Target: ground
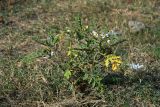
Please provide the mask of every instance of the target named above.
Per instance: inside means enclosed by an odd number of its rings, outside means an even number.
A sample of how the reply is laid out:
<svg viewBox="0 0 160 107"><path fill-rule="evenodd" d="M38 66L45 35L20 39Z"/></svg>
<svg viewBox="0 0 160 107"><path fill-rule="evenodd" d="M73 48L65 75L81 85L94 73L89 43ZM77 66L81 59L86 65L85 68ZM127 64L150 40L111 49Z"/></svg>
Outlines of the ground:
<svg viewBox="0 0 160 107"><path fill-rule="evenodd" d="M43 0L39 1L33 1L31 2L27 1L23 2L19 1L12 5L11 9L6 7L1 10L0 25L0 102L0 106L5 107L16 106L30 106L65 107L91 107L89 106L102 107L112 106L127 107L133 106L142 107L156 107L160 106L160 42L160 2L157 0L108 0ZM67 28L73 28L75 18L78 13L82 15L81 17L85 26L93 26L96 31L108 31L115 28L123 33L120 35L128 41L123 43L120 49L125 50L128 54L126 58L127 62L133 62L143 64L145 68L139 71L132 71L128 70L128 72L134 72L134 74L128 79L119 84L115 84L107 83L106 91L104 95L92 92L80 98L74 96L66 91L65 88L58 85L61 81L63 72L55 70L60 62L66 57L62 51L64 47L60 50L51 50L57 54L52 59L39 57L41 53L41 50L48 50L48 47L39 42L39 40L46 40L48 36L49 32L63 31ZM145 28L137 32L132 32L128 25L128 21L135 21L142 22L145 26ZM77 94L76 96L81 96Z"/></svg>

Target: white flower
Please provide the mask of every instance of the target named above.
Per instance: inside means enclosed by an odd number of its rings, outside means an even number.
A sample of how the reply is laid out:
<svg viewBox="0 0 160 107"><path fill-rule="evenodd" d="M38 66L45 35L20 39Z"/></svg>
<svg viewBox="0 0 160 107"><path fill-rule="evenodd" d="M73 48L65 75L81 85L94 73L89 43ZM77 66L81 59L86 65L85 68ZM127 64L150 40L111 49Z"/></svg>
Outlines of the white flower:
<svg viewBox="0 0 160 107"><path fill-rule="evenodd" d="M107 40L107 43L110 44L110 40Z"/></svg>
<svg viewBox="0 0 160 107"><path fill-rule="evenodd" d="M94 37L98 38L98 33L97 32L93 30L92 33Z"/></svg>
<svg viewBox="0 0 160 107"><path fill-rule="evenodd" d="M103 40L105 37L105 36L103 32L99 35L102 37Z"/></svg>
<svg viewBox="0 0 160 107"><path fill-rule="evenodd" d="M50 56L53 56L54 54L53 50L52 52L51 50Z"/></svg>
<svg viewBox="0 0 160 107"><path fill-rule="evenodd" d="M110 34L106 33L106 37L109 37L109 35Z"/></svg>
<svg viewBox="0 0 160 107"><path fill-rule="evenodd" d="M103 39L107 37L107 38L111 35L117 35L121 34L121 32L117 32L113 30L110 31L106 33L102 32L100 35L95 31L93 29L92 34L93 36L97 38L99 37L97 36L99 36Z"/></svg>
<svg viewBox="0 0 160 107"><path fill-rule="evenodd" d="M67 32L70 33L72 31L69 29L67 29Z"/></svg>
<svg viewBox="0 0 160 107"><path fill-rule="evenodd" d="M138 62L138 64L132 63L133 64L129 64L130 68L136 70L140 69L144 67L144 65L140 65Z"/></svg>
<svg viewBox="0 0 160 107"><path fill-rule="evenodd" d="M71 29L68 27L66 27L66 32L69 33L71 32Z"/></svg>

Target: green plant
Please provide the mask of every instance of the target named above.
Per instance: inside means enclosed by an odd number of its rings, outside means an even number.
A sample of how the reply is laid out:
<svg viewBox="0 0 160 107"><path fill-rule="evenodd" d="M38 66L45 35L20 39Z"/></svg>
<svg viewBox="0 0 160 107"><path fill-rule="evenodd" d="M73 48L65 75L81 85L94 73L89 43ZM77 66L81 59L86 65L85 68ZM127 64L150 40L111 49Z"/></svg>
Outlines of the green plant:
<svg viewBox="0 0 160 107"><path fill-rule="evenodd" d="M82 21L80 17L76 17L76 23L75 27L70 30L65 35L68 39L68 49L67 53L68 59L66 63L66 69L67 69L64 74L64 76L69 82L73 83L72 85L76 87L76 85L81 85L77 83L82 83L87 81L88 87L91 87L92 89L96 89L97 91L102 92L104 91L104 86L101 81L104 77L105 72L112 71L118 71L122 62L122 61L121 57L114 54L111 48L115 46L119 43L121 43L119 39L116 35L99 34L88 26L83 26Z"/></svg>
<svg viewBox="0 0 160 107"><path fill-rule="evenodd" d="M58 68L64 70L64 83L68 86L70 90L74 91L77 87L81 88L81 84L86 84L91 90L95 90L99 92L104 92L104 86L102 83L105 73L114 71L115 72L119 71L120 66L122 62L122 61L121 57L116 55L114 49L115 46L120 43L124 41L120 39L117 35L115 35L113 31L105 33L100 33L100 34L93 30L94 29L90 26L85 26L82 21L80 15L79 15L75 17L75 21L73 24L73 28L66 28L66 29L62 31L57 29L51 29L47 30L48 39L44 40L40 40L36 38L33 39L44 45L48 47L49 52L52 52L52 50L54 50L53 52L59 54L57 56L51 55L51 57L56 63L56 59L60 62L59 64L60 68ZM65 53L65 55L61 56L61 53ZM63 59L59 58L61 57L65 58Z"/></svg>
<svg viewBox="0 0 160 107"><path fill-rule="evenodd" d="M42 50L38 50L36 51L31 53L24 56L21 60L23 63L28 64L34 63L33 62L36 58L41 57L44 55L44 51Z"/></svg>
<svg viewBox="0 0 160 107"><path fill-rule="evenodd" d="M156 47L155 49L154 47L153 53L154 51L154 55L158 58L160 58L160 47Z"/></svg>

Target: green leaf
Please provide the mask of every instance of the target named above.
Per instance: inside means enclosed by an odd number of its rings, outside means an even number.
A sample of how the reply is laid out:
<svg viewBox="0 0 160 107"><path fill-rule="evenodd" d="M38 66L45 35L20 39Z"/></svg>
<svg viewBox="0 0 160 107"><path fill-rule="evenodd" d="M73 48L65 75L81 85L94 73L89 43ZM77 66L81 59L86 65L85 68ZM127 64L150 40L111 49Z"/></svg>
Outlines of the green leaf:
<svg viewBox="0 0 160 107"><path fill-rule="evenodd" d="M96 85L96 81L95 79L92 83L92 84L93 89Z"/></svg>
<svg viewBox="0 0 160 107"><path fill-rule="evenodd" d="M87 80L89 77L90 76L86 73L83 78L83 80Z"/></svg>
<svg viewBox="0 0 160 107"><path fill-rule="evenodd" d="M49 36L49 40L46 41L46 44L49 46L53 46L59 42L59 35L55 35L57 36Z"/></svg>
<svg viewBox="0 0 160 107"><path fill-rule="evenodd" d="M80 40L84 39L84 34L82 32L78 31L76 33L78 40Z"/></svg>
<svg viewBox="0 0 160 107"><path fill-rule="evenodd" d="M43 50L38 50L36 51L31 53L24 56L21 60L23 63L30 64L37 58L43 56L44 52Z"/></svg>
<svg viewBox="0 0 160 107"><path fill-rule="evenodd" d="M160 58L160 47L158 47L154 48L154 52L153 50L155 56L157 57L155 58Z"/></svg>
<svg viewBox="0 0 160 107"><path fill-rule="evenodd" d="M88 83L91 84L92 80L92 78L89 78L89 79Z"/></svg>
<svg viewBox="0 0 160 107"><path fill-rule="evenodd" d="M71 76L72 75L70 70L66 70L64 74L64 77L67 79L69 79Z"/></svg>

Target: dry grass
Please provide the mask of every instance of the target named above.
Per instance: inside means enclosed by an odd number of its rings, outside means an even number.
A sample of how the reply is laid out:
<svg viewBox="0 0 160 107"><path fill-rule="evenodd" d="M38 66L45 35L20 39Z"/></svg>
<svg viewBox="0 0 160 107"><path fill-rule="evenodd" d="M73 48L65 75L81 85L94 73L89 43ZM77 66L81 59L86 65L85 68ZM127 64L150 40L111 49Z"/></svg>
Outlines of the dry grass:
<svg viewBox="0 0 160 107"><path fill-rule="evenodd" d="M160 59L159 61L160 51L155 51L159 47L160 35L159 29L160 25L159 3L158 0L127 0L133 2L126 2L126 0L72 0L55 0L45 3L39 2L31 4L29 2L18 4L14 4L13 10L11 13L6 10L2 11L3 16L5 23L0 25L0 89L1 87L0 96L0 106L8 107L11 105L16 106L51 107L66 107L70 106L77 107L88 107L93 106L97 107L116 106L127 106L125 107L135 106L139 107L144 106L153 107L160 106L160 83ZM130 62L141 63L145 65L145 69L138 73L135 73L131 80L121 85L109 85L105 94L101 95L94 94L81 96L77 93L76 98L66 91L64 91L66 87L62 85L62 89L59 89L61 80L63 72L61 70L57 71L56 70L59 65L61 60L63 60L63 56L57 52L56 56L52 59L35 58L31 64L22 64L20 60L33 52L40 50L47 49L47 47L37 42L32 38L47 39L47 32L56 28L62 30L68 27L73 27L74 19L75 15L79 12L82 13L82 18L84 22L84 25L93 25L96 30L110 30L116 27L118 29L122 31L124 38L128 40L128 42L123 44L120 47L128 52L128 56L125 58ZM130 32L128 26L128 20L137 20L143 22L147 27L143 32L135 33L136 34ZM61 59L57 59L57 57L62 57Z"/></svg>

